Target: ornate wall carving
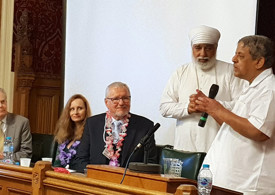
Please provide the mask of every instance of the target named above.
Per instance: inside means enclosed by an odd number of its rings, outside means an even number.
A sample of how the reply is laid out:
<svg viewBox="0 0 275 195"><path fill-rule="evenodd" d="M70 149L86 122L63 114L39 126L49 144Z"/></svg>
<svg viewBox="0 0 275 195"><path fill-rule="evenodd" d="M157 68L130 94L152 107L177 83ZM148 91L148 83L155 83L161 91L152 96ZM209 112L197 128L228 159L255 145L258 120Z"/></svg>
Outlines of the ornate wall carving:
<svg viewBox="0 0 275 195"><path fill-rule="evenodd" d="M29 118L32 132L37 133L53 134L56 121L58 120L61 94L62 88L62 76L61 72L62 54L62 6L62 0L15 0L14 9L13 57L12 64L12 69L15 73L15 86L14 107L13 112Z"/></svg>
<svg viewBox="0 0 275 195"><path fill-rule="evenodd" d="M33 69L36 74L40 76L45 76L48 78L60 78L61 73L62 51L62 0L15 0L14 9L14 40L13 45L20 39L20 29L17 28L20 23L20 17L23 15L24 11L27 11L29 15L28 20L28 34L30 42L33 47Z"/></svg>

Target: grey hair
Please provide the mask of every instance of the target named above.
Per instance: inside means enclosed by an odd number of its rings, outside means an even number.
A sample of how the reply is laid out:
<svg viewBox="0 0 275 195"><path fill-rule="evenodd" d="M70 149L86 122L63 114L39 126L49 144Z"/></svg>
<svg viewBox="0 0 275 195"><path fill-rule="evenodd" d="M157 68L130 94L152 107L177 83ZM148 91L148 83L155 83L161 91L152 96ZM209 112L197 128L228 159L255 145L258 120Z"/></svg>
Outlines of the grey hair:
<svg viewBox="0 0 275 195"><path fill-rule="evenodd" d="M0 88L0 93L3 93L5 97L5 100L7 100L7 95L4 89L2 88Z"/></svg>
<svg viewBox="0 0 275 195"><path fill-rule="evenodd" d="M126 88L128 91L130 95L130 90L128 86L127 85L127 84L120 82L115 82L111 83L111 84L107 86L105 93L105 98L107 98L109 94L110 89L114 87L121 88Z"/></svg>
<svg viewBox="0 0 275 195"><path fill-rule="evenodd" d="M249 48L250 56L251 54L253 61L262 57L265 59L265 63L264 66L265 68L269 68L273 66L274 60L274 50L273 43L268 37L260 35L252 35L250 36L246 36L242 38L238 41L238 43L242 42L244 45L244 47L248 47Z"/></svg>

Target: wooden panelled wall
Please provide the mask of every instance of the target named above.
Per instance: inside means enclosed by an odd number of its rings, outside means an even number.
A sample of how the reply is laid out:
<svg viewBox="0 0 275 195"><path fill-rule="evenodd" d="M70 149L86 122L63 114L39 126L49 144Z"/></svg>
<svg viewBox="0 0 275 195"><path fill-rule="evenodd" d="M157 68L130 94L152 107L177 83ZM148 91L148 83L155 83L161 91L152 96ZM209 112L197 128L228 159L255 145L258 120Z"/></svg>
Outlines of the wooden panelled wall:
<svg viewBox="0 0 275 195"><path fill-rule="evenodd" d="M15 0L14 13L13 55L12 69L15 73L14 100L14 113L22 115L30 119L31 132L47 134L53 134L55 126L59 116L62 99L62 84L63 80L61 71L62 55L62 33L63 25L62 12L63 6L61 0Z"/></svg>
<svg viewBox="0 0 275 195"><path fill-rule="evenodd" d="M62 107L60 103L63 99L62 91L63 87L62 64L62 50L63 28L62 24L63 8L63 0L15 0L14 13L14 34L13 47L14 45L12 68L15 72L15 79L14 112L23 115L30 119L31 129L32 132L49 134L54 134L54 128ZM266 35L275 41L275 1L263 0L258 0L259 5L258 10L258 20L256 30L258 34Z"/></svg>

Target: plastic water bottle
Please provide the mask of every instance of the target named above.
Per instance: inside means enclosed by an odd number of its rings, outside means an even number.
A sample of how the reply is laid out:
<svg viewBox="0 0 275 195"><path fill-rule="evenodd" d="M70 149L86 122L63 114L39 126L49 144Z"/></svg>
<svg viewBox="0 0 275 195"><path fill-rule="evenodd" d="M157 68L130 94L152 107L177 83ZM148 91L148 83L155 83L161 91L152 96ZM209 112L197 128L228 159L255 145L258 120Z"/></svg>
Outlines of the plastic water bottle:
<svg viewBox="0 0 275 195"><path fill-rule="evenodd" d="M201 195L210 195L210 193L212 189L212 174L209 168L210 166L207 164L203 164L203 169L201 169L198 175L198 194Z"/></svg>
<svg viewBox="0 0 275 195"><path fill-rule="evenodd" d="M11 139L9 143L9 159L11 160L11 164L15 164L14 160L13 159L14 149L14 145L12 139Z"/></svg>
<svg viewBox="0 0 275 195"><path fill-rule="evenodd" d="M9 144L11 140L11 137L6 137L6 139L4 141L4 145L3 150L4 160L8 158L9 154Z"/></svg>
<svg viewBox="0 0 275 195"><path fill-rule="evenodd" d="M9 164L14 164L13 157L13 143L11 137L6 137L6 141L5 139L4 144L3 153L4 157L3 162Z"/></svg>

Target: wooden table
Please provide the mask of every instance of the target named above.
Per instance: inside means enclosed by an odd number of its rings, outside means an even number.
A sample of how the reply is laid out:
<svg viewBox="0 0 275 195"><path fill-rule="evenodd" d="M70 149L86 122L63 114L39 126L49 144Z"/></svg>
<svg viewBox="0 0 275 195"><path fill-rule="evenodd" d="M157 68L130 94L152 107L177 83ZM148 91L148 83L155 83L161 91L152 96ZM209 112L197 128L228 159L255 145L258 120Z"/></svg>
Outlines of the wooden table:
<svg viewBox="0 0 275 195"><path fill-rule="evenodd" d="M175 193L178 188L181 184L188 184L196 186L197 182L194 180L189 179L180 177L166 177L162 174L150 174L140 173L134 172L127 170L125 178L123 182L124 185L142 188L145 189L152 190L169 193ZM119 184L123 178L124 168L118 167L114 167L107 165L87 165L87 177L90 178L111 182ZM226 189L215 186L214 185L212 190L211 195L241 195L241 193Z"/></svg>

